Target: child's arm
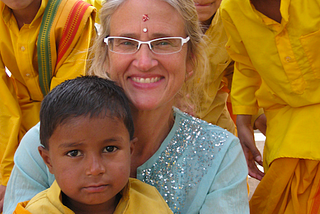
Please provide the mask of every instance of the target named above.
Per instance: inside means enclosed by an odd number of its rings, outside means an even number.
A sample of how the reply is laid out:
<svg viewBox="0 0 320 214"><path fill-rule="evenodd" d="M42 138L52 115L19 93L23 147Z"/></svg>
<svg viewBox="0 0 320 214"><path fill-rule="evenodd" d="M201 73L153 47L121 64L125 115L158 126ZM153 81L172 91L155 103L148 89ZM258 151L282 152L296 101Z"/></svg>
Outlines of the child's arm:
<svg viewBox="0 0 320 214"><path fill-rule="evenodd" d="M262 80L252 64L242 40L242 39L238 32L237 28L242 26L234 26L233 22L228 13L225 9L222 1L221 15L224 26L228 36L228 41L226 45L227 50L232 59L235 61L234 70L234 74L232 84L231 96L232 100L233 112L238 115L237 118L237 125L238 135L244 151L249 169L249 175L258 179L262 179L263 174L256 166L255 162L262 164L261 156L254 143L253 130L251 123L251 115L257 114L259 108L256 100L255 93L259 88Z"/></svg>
<svg viewBox="0 0 320 214"><path fill-rule="evenodd" d="M251 124L251 115L237 115L237 124L238 136L240 140L242 147L244 153L246 158L249 172L249 175L259 180L261 180L264 175L264 173L260 171L255 163L256 162L261 165L262 165L262 157L259 151L256 146L253 133L253 128Z"/></svg>
<svg viewBox="0 0 320 214"><path fill-rule="evenodd" d="M56 67L55 74L52 78L50 88L50 90L62 82L68 79L72 79L78 77L76 76L85 75L87 66L87 62L91 59L88 59L89 51L88 51L96 37L96 33L94 28L95 14L91 14L91 16L85 20L82 20L81 24L85 24L85 26L79 27L72 43L68 49L71 50L68 54L61 59Z"/></svg>
<svg viewBox="0 0 320 214"><path fill-rule="evenodd" d="M6 73L5 71L5 67L2 61L1 54L0 56L0 89L1 93L0 100L0 128L1 132L0 143L0 201L0 213L2 210L3 200L7 182L9 178L11 170L13 166L8 159L4 158L5 154L8 148L17 148L18 144L18 134L20 129L19 124L20 116L20 112L18 102L16 97L13 83ZM9 170L8 172L7 167L9 162ZM14 152L11 155L13 156Z"/></svg>

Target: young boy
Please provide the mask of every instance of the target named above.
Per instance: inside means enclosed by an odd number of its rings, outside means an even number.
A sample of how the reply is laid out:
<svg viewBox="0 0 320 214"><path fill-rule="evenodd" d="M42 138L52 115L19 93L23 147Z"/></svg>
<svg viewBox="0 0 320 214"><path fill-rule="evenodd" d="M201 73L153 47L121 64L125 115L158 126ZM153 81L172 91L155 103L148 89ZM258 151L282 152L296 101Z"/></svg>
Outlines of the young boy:
<svg viewBox="0 0 320 214"><path fill-rule="evenodd" d="M1 212L5 187L7 184L13 165L13 156L23 135L39 121L39 116L40 104L44 96L53 88L60 83L67 79L71 79L85 74L86 60L88 55L87 51L91 44L91 40L95 38L95 8L87 3L91 3L99 7L100 0L87 0L87 2L75 0L0 0L0 89L1 93L0 100L0 177L0 212ZM6 67L11 73L10 78L6 72Z"/></svg>
<svg viewBox="0 0 320 214"><path fill-rule="evenodd" d="M200 104L199 112L197 112L197 116L206 121L226 129L235 135L235 125L228 111L226 103L228 96L228 91L224 90L227 88L227 77L232 77L233 65L232 61L224 47L224 46L227 41L227 37L222 24L219 20L220 15L216 12L220 5L221 0L212 1L209 4L207 0L194 0L199 20L201 24L203 32L205 33L204 40L206 42L205 49L209 62L208 69L208 76L207 80L204 84L207 86Z"/></svg>
<svg viewBox="0 0 320 214"><path fill-rule="evenodd" d="M155 188L136 179L130 178L130 160L134 143L137 139L133 137L134 127L130 111L129 102L121 88L111 81L97 77L85 76L66 81L54 88L43 100L40 112L40 138L42 146L39 147L39 151L50 172L55 175L56 180L49 189L39 193L29 201L18 204L15 213L22 213L27 210L31 213L162 213L172 213L164 200Z"/></svg>
<svg viewBox="0 0 320 214"><path fill-rule="evenodd" d="M222 20L229 38L226 46L229 53L235 62L235 67L231 93L233 109L237 116L237 125L240 141L245 152L251 176L261 179L261 173L257 167L255 162L262 163L261 157L254 143L250 122L251 116L256 113L259 107L263 107L268 122L263 159L265 174L258 186L250 202L250 211L255 214L284 213L320 213L320 161L319 142L320 134L319 130L320 110L320 62L319 58L320 34L320 18L319 14L320 6L319 1L313 0L305 1L291 0L223 0L220 9Z"/></svg>
<svg viewBox="0 0 320 214"><path fill-rule="evenodd" d="M235 115L229 113L230 108L229 107L229 92L230 92L233 73L233 62L231 58L228 54L225 48L225 45L228 39L223 26L218 9L222 0L214 0L209 2L206 0L194 0L199 20L201 24L204 34L205 34L204 39L206 43L205 48L205 52L209 61L209 65L207 66L208 72L208 77L205 85L207 86L200 104L200 108L196 115L202 119L226 129L236 135L235 124ZM253 118L253 122L256 128L260 129L264 134L265 132L263 126L260 126L266 116L262 115L263 111L262 110Z"/></svg>

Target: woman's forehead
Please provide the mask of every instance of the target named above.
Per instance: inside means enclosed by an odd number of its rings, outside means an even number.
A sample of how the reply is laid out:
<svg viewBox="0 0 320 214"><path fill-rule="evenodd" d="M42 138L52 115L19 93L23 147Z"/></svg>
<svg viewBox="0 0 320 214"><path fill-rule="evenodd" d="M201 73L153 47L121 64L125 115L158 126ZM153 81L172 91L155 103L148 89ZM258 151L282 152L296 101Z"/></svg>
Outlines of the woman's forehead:
<svg viewBox="0 0 320 214"><path fill-rule="evenodd" d="M111 17L110 30L110 35L124 36L126 34L139 34L144 33L149 34L162 34L170 36L186 36L178 34L184 34L184 22L181 16L177 10L167 3L163 1L159 0L127 0L117 9Z"/></svg>

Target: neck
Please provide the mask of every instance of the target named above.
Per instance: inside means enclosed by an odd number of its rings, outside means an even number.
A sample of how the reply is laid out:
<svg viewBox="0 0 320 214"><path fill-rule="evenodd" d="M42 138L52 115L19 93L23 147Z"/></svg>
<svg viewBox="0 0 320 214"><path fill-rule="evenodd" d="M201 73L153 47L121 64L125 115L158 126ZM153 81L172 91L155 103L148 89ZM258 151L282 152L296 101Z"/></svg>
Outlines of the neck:
<svg viewBox="0 0 320 214"><path fill-rule="evenodd" d="M131 177L136 177L136 172L137 168L144 163L158 150L162 143L169 133L174 123L174 118L172 108L173 107L169 106L165 108L160 108L155 110L149 111L140 111L132 108L133 117L135 128L135 135L138 139L135 145L132 156L131 171Z"/></svg>
<svg viewBox="0 0 320 214"><path fill-rule="evenodd" d="M206 32L210 26L213 19L215 15L215 13L211 18L205 21L201 22L201 28L203 33L207 33Z"/></svg>
<svg viewBox="0 0 320 214"><path fill-rule="evenodd" d="M251 0L251 2L254 6L256 10L257 10L268 17L278 22L279 23L281 23L281 19L282 19L280 11L281 0Z"/></svg>
<svg viewBox="0 0 320 214"><path fill-rule="evenodd" d="M12 9L12 11L18 25L19 29L21 29L24 24L30 24L33 20L37 13L41 5L42 0L34 0L29 6L23 9Z"/></svg>

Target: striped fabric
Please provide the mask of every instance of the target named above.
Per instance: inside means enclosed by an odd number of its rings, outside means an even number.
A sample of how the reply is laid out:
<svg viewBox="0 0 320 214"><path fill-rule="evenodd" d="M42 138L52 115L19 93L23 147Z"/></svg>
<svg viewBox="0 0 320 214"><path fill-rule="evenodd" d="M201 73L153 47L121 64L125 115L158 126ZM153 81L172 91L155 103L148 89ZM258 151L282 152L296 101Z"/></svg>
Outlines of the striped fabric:
<svg viewBox="0 0 320 214"><path fill-rule="evenodd" d="M56 54L55 46L51 39L55 38L53 34L55 29L54 28L56 22L59 17L57 14L59 10L63 10L62 0L51 0L46 7L40 29L37 45L38 57L39 79L39 83L44 96L50 91L50 87L51 79L54 73L55 68L59 67L59 63L62 62L70 47L76 35L85 13L90 4L79 0L74 4L68 15L67 20L64 27L61 39L58 46L58 51L57 56L53 56L53 54ZM57 57L56 63L51 59Z"/></svg>

